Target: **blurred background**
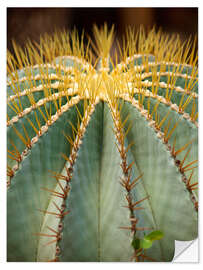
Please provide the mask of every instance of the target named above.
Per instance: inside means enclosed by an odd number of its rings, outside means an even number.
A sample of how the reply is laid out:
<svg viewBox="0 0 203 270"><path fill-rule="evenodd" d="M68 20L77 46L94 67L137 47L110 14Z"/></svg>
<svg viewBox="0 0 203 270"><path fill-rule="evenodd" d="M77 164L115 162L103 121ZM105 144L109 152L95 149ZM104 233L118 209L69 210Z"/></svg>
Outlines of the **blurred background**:
<svg viewBox="0 0 203 270"><path fill-rule="evenodd" d="M19 45L23 46L27 39L28 38L32 40L39 41L39 37L45 33L53 33L55 29L72 29L75 25L79 32L81 32L83 28L91 36L92 28L92 24L103 25L106 21L110 27L113 23L115 26L117 38L123 34L127 25L131 25L138 28L142 24L146 29L150 29L155 24L157 28L161 27L164 32L171 33L179 33L182 40L186 40L191 34L193 36L198 33L198 8L7 8L7 47L12 53L12 45L11 40L14 39Z"/></svg>

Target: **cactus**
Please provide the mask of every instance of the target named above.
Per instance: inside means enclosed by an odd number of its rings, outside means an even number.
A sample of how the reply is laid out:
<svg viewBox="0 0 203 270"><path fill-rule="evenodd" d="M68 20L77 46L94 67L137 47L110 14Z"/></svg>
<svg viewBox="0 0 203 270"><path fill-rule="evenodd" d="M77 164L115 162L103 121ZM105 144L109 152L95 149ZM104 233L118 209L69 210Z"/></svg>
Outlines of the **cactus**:
<svg viewBox="0 0 203 270"><path fill-rule="evenodd" d="M115 37L114 28L108 29L106 24L100 28L93 26L94 40L85 40L84 32L80 38L76 30L69 32L57 32L52 36L41 37L39 44L28 41L23 49L13 43L15 56L8 52L8 78L7 82L8 102L8 148L7 241L7 261L63 261L68 262L83 261L134 261L138 262L155 261L172 261L174 254L174 240L187 241L197 238L198 197L197 188L198 122L198 94L197 83L198 77L195 41L189 40L183 44L178 36L170 36L154 28L147 33L142 28L137 32L127 27L126 34L118 45L118 52L111 58L110 51Z"/></svg>

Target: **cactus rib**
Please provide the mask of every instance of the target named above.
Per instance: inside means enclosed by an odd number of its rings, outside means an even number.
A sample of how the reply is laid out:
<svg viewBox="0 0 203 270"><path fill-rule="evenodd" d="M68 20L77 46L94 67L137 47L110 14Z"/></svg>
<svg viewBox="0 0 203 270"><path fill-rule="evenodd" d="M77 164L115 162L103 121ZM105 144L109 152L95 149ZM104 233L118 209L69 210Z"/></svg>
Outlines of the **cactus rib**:
<svg viewBox="0 0 203 270"><path fill-rule="evenodd" d="M76 161L77 157L77 153L82 142L83 137L84 135L92 113L93 113L95 109L96 104L95 102L91 104L85 109L85 113L80 125L80 126L77 131L77 135L73 143L72 144L72 150L70 155L69 158L67 156L63 157L66 159L65 172L66 170L66 176L62 175L58 177L56 174L56 179L61 192L57 192L53 190L44 189L49 192L54 196L61 198L60 203L61 207L57 205L54 201L52 202L55 206L58 209L59 213L51 212L44 210L39 210L48 215L53 215L58 217L58 226L55 237L55 240L52 241L45 244L48 245L54 243L56 243L56 252L54 255L54 261L58 261L59 260L58 256L60 252L59 243L57 243L61 240L62 234L62 227L64 216L71 212L66 210L66 201L71 188L70 189L70 185L74 171L74 165ZM38 233L39 236L42 236L49 237L49 235L42 233Z"/></svg>
<svg viewBox="0 0 203 270"><path fill-rule="evenodd" d="M84 31L80 37L76 30L69 32L55 32L53 36L46 35L40 38L40 44L28 42L25 46L25 51L13 42L15 56L8 52L8 78L7 82L8 102L8 162L7 171L8 179L7 222L8 226L7 247L8 261L87 261L134 261L138 262L153 261L169 261L173 260L175 240L191 240L197 238L198 210L198 77L196 43L190 39L183 44L178 36L168 36L154 28L146 34L142 26L137 33L131 28L127 29L122 45L118 44L119 54L115 51L113 58L110 53L114 38L114 26L109 30L106 24L100 28L93 26L94 41L89 38L86 47L84 41Z"/></svg>
<svg viewBox="0 0 203 270"><path fill-rule="evenodd" d="M78 97L73 97L67 104L61 107L61 110L51 117L51 121L47 122L45 125L41 126L39 130L37 130L36 134L37 135L30 139L30 144L29 148L28 146L23 150L21 154L18 152L19 157L18 158L17 162L11 169L10 167L11 173L10 177L7 181L8 188L10 186L12 178L14 177L15 173L19 170L21 162L24 160L31 150L34 144L36 144L41 136L47 132L49 128L59 117L61 115L71 108L73 106L77 104L80 100L80 98Z"/></svg>
<svg viewBox="0 0 203 270"><path fill-rule="evenodd" d="M115 131L115 136L117 140L118 144L116 145L120 154L121 159L121 163L120 165L123 171L123 175L124 177L121 181L121 185L125 188L127 192L126 199L128 203L127 207L130 211L130 216L131 226L129 227L119 227L122 229L130 229L134 236L136 235L136 231L140 230L142 231L151 230L151 228L139 227L136 226L138 222L138 220L135 215L134 211L144 209L141 207L137 207L140 203L149 198L149 196L139 200L140 201L133 202L133 197L131 193L131 190L135 187L135 183L142 178L142 174L132 181L131 179L132 169L132 165L134 164L128 165L127 160L126 150L124 144L124 138L126 134L124 134L122 128L124 124L121 120L117 106L115 101L109 101L109 105L111 113L115 128L114 133ZM137 251L135 249L134 255L135 261L139 261L142 254L137 255Z"/></svg>
<svg viewBox="0 0 203 270"><path fill-rule="evenodd" d="M174 159L174 163L177 167L182 175L182 181L186 184L187 190L188 190L190 194L191 200L193 202L195 210L198 211L198 203L196 197L188 184L190 182L187 178L185 174L186 169L192 165L193 164L197 162L197 160L194 160L184 167L183 166L186 156L184 158L182 162L180 162L177 158L176 160L176 155L180 149L178 150L177 151L175 155L174 151L171 146L168 142L169 138L169 136L171 136L175 129L172 129L170 133L171 134L163 134L165 133L161 132L159 128L157 128L157 124L156 121L152 120L151 115L148 114L146 110L143 109L145 108L140 108L140 106L138 102L133 98L128 98L126 97L123 99L129 102L139 110L141 114L149 123L150 127L152 127L157 134L157 137L163 142L166 147L166 148L171 154L171 155ZM186 146L186 147L184 145L183 148L187 148L187 147L191 142L188 142ZM193 167L188 169L193 169ZM187 152L186 155L188 152L187 150Z"/></svg>

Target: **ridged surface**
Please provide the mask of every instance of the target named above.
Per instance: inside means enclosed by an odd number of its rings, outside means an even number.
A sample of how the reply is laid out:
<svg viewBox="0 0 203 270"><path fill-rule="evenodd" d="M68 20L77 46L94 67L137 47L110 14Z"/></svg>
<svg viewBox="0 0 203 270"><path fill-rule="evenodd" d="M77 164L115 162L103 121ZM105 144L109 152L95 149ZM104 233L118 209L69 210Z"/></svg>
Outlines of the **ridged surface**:
<svg viewBox="0 0 203 270"><path fill-rule="evenodd" d="M184 119L182 115L177 113L176 111L169 109L168 105L160 104L159 103L158 110L159 115L166 115L169 111L168 120L164 122L161 128L161 131L164 132L164 130L167 125L169 120L172 128L177 122L178 124L169 140L170 145L173 146L175 139L175 149L178 150L189 142L193 140L193 141L190 146L191 148L190 152L186 159L184 164L186 165L198 158L198 128L191 122L186 119ZM188 148L177 155L177 159L182 160L183 160L185 155L189 148L188 146ZM197 181L198 177L198 169L194 170L193 178L191 182L191 183ZM156 103L152 98L150 102L152 108L156 105L157 101ZM184 173L189 177L191 171ZM147 102L143 104L145 105L143 106L147 108ZM170 127L169 132L171 129Z"/></svg>
<svg viewBox="0 0 203 270"><path fill-rule="evenodd" d="M122 261L171 261L174 253L174 240L191 240L197 238L197 187L198 171L196 162L198 157L198 86L197 59L194 45L181 46L181 40L162 36L153 29L146 38L142 28L136 37L131 28L127 32L127 47L120 51L123 62L114 66L108 54L113 43L113 27L109 32L106 25L101 30L94 26L94 33L96 40L94 49L98 56L96 68L91 65L91 54L80 40L76 31L70 34L55 34L54 38L42 39L40 46L35 49L32 45L28 45L26 54L15 47L16 60L8 53L8 84L7 88L8 100L8 148L7 247L8 261L55 261L88 262L101 261L105 262ZM163 239L154 242L151 248L138 255L131 244L133 237L141 239L153 230L160 230L164 235ZM136 185L129 191L126 182L128 176L132 185L134 179L140 178ZM22 67L29 62L32 67ZM122 109L118 104L124 99ZM184 162L182 172L180 164L185 158ZM62 209L66 204L65 215ZM60 153L66 154L65 160ZM130 202L135 204L135 210ZM180 152L176 157L175 151ZM31 58L26 60L27 54ZM65 138L64 133L69 137Z"/></svg>
<svg viewBox="0 0 203 270"><path fill-rule="evenodd" d="M125 199L125 191L121 186L119 182L122 172L119 168L120 159L119 154L114 143L114 135L112 129L112 121L109 110L105 105L103 113L103 105L101 102L96 108L85 134L82 145L79 151L77 161L74 170L74 175L71 184L71 190L67 200L67 208L71 211L64 219L64 227L63 234L60 246L61 250L60 260L65 261L129 261L133 253L131 242L130 232L121 230L119 226L129 226L129 210L121 207L126 204ZM112 188L114 192L112 195Z"/></svg>
<svg viewBox="0 0 203 270"><path fill-rule="evenodd" d="M182 181L181 176L170 153L151 127L149 127L148 123L131 104L125 103L123 106L123 112L122 117L125 118L128 114L130 115L129 119L133 124L132 128L127 135L128 142L135 141L135 145L132 149L132 152L135 163L141 173L144 173L142 181L139 185L143 184L149 196L150 209L149 211L153 212L153 218L157 226L164 234L164 238L160 242L164 260L169 261L172 259L174 250L173 249L175 239L188 241L194 239L197 235L197 230L198 226L197 219L197 214L192 203L188 192L185 185ZM161 260L161 256L149 250L149 254L156 259Z"/></svg>
<svg viewBox="0 0 203 270"><path fill-rule="evenodd" d="M69 153L70 149L70 146L67 142L63 132L72 135L72 128L67 120L77 121L77 113L76 108L65 113L53 125L49 127L49 132L45 133L33 147L29 153L21 163L20 168L12 179L12 184L8 191L7 202L8 232L7 238L8 244L7 252L9 261L36 261L36 251L37 237L33 234L39 232L43 217L43 214L37 211L37 209L46 210L48 203L49 193L41 189L46 188L53 189L57 182L53 179L50 171L60 171L64 166L65 162L59 153ZM19 230L19 234L15 232ZM23 243L23 245L19 245L19 243Z"/></svg>

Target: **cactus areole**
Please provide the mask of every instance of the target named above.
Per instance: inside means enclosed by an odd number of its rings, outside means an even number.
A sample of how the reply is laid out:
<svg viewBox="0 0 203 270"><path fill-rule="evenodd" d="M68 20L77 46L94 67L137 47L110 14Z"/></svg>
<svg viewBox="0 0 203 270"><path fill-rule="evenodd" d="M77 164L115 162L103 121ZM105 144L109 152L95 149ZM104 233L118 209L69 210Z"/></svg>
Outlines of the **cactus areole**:
<svg viewBox="0 0 203 270"><path fill-rule="evenodd" d="M8 65L7 88L8 98L7 139L8 143L7 214L7 260L24 262L43 261L76 262L133 262L169 261L173 260L175 240L189 241L197 238L198 226L198 198L197 186L198 170L197 166L198 152L198 64L196 42L191 39L183 44L178 36L169 36L154 28L147 33L142 28L137 32L128 27L122 42L116 44L114 28L109 29L105 23L101 28L93 27L94 39L88 39L85 34L79 35L75 30L71 32L57 32L52 36L46 35L40 39L39 44L28 42L23 49L13 42L14 55L8 52ZM111 48L116 46L116 53L110 53Z"/></svg>

